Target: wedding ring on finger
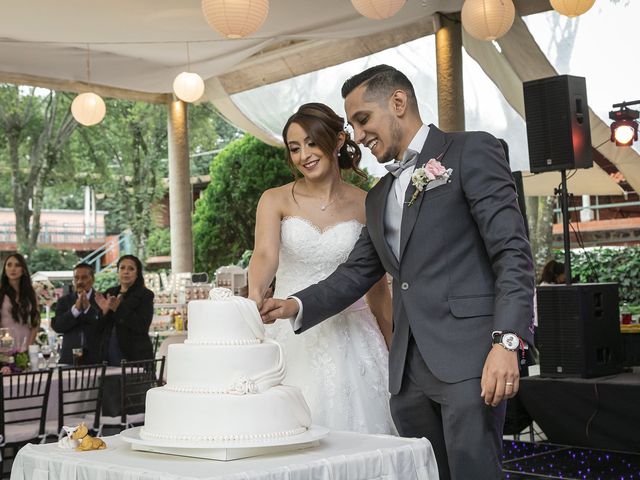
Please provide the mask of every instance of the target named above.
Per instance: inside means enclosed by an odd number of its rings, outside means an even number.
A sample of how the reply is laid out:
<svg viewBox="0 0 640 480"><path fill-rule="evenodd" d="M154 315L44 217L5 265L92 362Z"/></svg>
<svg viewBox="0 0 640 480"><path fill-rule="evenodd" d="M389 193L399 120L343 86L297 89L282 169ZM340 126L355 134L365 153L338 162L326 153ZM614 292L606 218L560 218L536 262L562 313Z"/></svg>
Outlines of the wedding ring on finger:
<svg viewBox="0 0 640 480"><path fill-rule="evenodd" d="M507 382L506 381L505 386L509 387L513 387L514 384L511 382Z"/></svg>

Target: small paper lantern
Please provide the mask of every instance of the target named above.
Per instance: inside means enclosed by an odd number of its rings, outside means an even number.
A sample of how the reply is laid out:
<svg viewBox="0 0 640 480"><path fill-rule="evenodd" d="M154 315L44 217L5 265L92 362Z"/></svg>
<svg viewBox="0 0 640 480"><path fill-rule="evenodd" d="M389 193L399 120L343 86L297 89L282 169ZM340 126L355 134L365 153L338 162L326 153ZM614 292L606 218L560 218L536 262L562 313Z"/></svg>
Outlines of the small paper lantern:
<svg viewBox="0 0 640 480"><path fill-rule="evenodd" d="M561 14L571 18L581 15L587 12L594 4L596 0L550 0L550 3L554 10Z"/></svg>
<svg viewBox="0 0 640 480"><path fill-rule="evenodd" d="M91 92L86 92L78 95L73 101L71 107L72 116L79 123L86 126L92 126L102 121L106 112L106 106L102 98L98 95Z"/></svg>
<svg viewBox="0 0 640 480"><path fill-rule="evenodd" d="M462 24L467 32L476 39L488 41L494 40L506 34L511 27L513 23L515 15L515 8L512 0L466 0L462 8L461 15Z"/></svg>
<svg viewBox="0 0 640 480"><path fill-rule="evenodd" d="M360 14L368 18L378 20L389 18L393 16L401 9L405 2L405 0L351 0L354 7Z"/></svg>
<svg viewBox="0 0 640 480"><path fill-rule="evenodd" d="M195 102L203 95L205 87L203 80L197 73L186 72L182 72L174 79L173 88L175 95L181 100L191 103Z"/></svg>
<svg viewBox="0 0 640 480"><path fill-rule="evenodd" d="M269 8L269 0L202 0L201 7L206 20L210 26L228 38L234 39L244 37L252 34L258 30L265 20L268 14Z"/></svg>

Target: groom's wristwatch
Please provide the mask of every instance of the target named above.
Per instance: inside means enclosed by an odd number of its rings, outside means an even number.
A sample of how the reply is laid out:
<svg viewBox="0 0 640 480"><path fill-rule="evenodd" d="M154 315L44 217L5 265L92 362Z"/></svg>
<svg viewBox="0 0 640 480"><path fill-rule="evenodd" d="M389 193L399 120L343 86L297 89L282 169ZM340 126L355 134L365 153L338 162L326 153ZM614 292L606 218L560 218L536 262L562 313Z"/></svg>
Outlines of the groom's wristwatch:
<svg viewBox="0 0 640 480"><path fill-rule="evenodd" d="M493 344L498 344L507 350L511 351L515 351L520 348L522 343L520 339L516 334L509 332L504 332L493 335Z"/></svg>

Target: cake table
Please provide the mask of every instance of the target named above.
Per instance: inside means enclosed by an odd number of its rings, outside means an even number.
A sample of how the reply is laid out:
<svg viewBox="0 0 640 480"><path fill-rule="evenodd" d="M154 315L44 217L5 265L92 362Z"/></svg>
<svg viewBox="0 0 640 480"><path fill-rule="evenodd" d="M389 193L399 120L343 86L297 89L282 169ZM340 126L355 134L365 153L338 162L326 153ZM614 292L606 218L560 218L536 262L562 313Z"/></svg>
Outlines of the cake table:
<svg viewBox="0 0 640 480"><path fill-rule="evenodd" d="M109 480L203 480L302 480L315 479L366 480L383 478L387 480L438 480L438 472L431 444L425 439L409 439L384 435L367 435L358 433L330 431L328 435L319 441L319 445L313 448L241 459L227 462L170 455L163 455L135 450L119 435L103 438L107 445L105 450L82 452L61 449L56 444L34 445L30 444L20 449L14 461L10 480L82 480L86 479Z"/></svg>

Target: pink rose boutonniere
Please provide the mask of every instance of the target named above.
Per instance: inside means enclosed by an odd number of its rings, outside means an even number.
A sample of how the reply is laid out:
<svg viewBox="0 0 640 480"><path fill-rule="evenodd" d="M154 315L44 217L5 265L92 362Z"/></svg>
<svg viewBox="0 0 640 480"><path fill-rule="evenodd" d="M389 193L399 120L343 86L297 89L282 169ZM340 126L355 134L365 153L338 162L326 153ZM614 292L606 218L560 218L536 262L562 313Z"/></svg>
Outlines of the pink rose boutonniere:
<svg viewBox="0 0 640 480"><path fill-rule="evenodd" d="M429 160L426 164L419 168L415 169L411 177L411 181L416 190L408 204L410 206L415 202L421 192L425 191L430 183L436 181L440 184L448 182L452 172L452 168L446 168L440 163L439 159L441 156L437 159L433 158Z"/></svg>

